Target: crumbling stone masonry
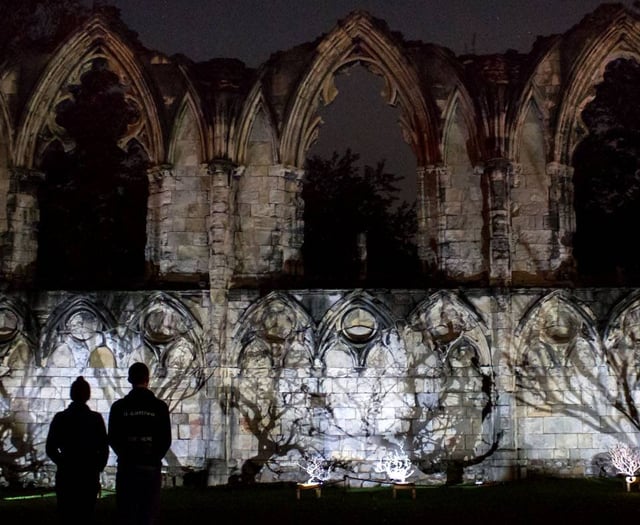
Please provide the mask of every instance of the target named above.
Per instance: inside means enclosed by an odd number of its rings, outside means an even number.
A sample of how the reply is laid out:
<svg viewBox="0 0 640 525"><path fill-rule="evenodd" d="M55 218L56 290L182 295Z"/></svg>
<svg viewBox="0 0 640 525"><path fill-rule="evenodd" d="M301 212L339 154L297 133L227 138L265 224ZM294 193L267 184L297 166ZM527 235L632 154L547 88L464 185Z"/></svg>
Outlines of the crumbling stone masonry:
<svg viewBox="0 0 640 525"><path fill-rule="evenodd" d="M572 235L575 231L572 154L585 131L580 115L609 62L622 58L640 60L640 18L621 6L607 5L562 35L540 39L530 53L459 57L436 45L408 41L365 12L351 13L320 39L274 55L256 71L233 59L197 63L142 48L119 21L96 11L51 49L0 65L0 482L51 481L51 467L44 455L44 437L53 414L65 406L71 381L81 373L93 384L92 407L107 415L111 402L127 390L126 369L138 359L153 368L153 389L171 405L174 442L166 461L167 479L179 482L191 472L204 471L210 484L305 479L297 463L305 454L321 454L343 473L367 483L381 479L373 466L385 451L402 445L419 467L417 477L426 481L452 479L510 480L534 471L570 476L597 475L608 470L602 456L617 441L636 445L639 433L637 356L640 349L640 293L634 288L574 288ZM316 113L335 98L334 77L344 68L356 62L385 79L385 100L401 109L400 126L417 159L418 249L425 278L412 289L309 289L304 286L302 198L305 156L321 129ZM38 261L39 189L47 178L42 158L53 147L70 147L68 132L56 122L57 111L97 60L117 75L127 100L137 108L137 120L129 125L119 146L141 148L149 162L146 210L145 285L129 290L43 290L37 283Z"/></svg>

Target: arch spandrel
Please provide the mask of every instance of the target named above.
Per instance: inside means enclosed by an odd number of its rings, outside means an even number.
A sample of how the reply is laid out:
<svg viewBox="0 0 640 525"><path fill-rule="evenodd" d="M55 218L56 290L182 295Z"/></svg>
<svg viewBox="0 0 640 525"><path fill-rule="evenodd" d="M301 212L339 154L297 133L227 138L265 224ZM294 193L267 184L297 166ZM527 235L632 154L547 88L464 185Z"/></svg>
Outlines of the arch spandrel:
<svg viewBox="0 0 640 525"><path fill-rule="evenodd" d="M282 161L288 165L302 166L308 150L317 135L317 129L321 122L317 113L320 103L329 104L337 93L332 79L342 69L354 63L360 63L373 73L385 79L385 89L383 95L388 103L397 104L401 110L400 124L404 135L413 149L419 165L433 164L439 161L438 129L435 111L424 98L418 73L391 37L377 26L367 13L355 11L318 44L316 57L299 83L286 115L280 148Z"/></svg>
<svg viewBox="0 0 640 525"><path fill-rule="evenodd" d="M553 143L553 160L566 165L570 165L575 148L588 132L581 116L583 110L595 97L595 87L603 81L605 69L609 63L619 59L630 59L640 62L640 20L622 7L617 15L609 20L607 27L593 33L598 36L587 43L574 61L568 78L559 110Z"/></svg>
<svg viewBox="0 0 640 525"><path fill-rule="evenodd" d="M125 98L137 106L141 116L138 122L131 125L122 141L126 143L133 137L137 138L143 145L152 163L161 162L164 158L164 146L163 133L158 112L158 106L143 69L134 52L114 31L110 30L107 22L98 14L82 26L59 47L45 69L24 110L17 134L15 145L15 164L27 168L37 167L37 149L43 136L50 135L52 139L57 130L55 122L55 108L64 100L70 96L66 89L69 85L77 83L84 72L88 70L95 59L106 60L109 70L118 75L120 82L125 88Z"/></svg>

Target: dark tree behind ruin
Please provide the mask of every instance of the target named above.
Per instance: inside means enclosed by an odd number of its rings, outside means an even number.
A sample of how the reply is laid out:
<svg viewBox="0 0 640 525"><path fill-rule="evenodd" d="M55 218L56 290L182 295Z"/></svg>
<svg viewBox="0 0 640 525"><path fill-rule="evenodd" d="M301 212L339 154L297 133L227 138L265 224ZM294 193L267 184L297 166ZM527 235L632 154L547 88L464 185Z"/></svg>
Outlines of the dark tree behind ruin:
<svg viewBox="0 0 640 525"><path fill-rule="evenodd" d="M640 102L637 93L640 82L640 67L637 62L629 60L618 60L611 63L606 69L603 82L596 87L596 98L583 110L582 117L590 133L580 144L574 156L576 217L575 254L579 273L583 281L588 284L623 285L640 285L640 260L637 256L637 246L629 236L629 227L640 223Z"/></svg>
<svg viewBox="0 0 640 525"><path fill-rule="evenodd" d="M303 192L304 203L305 239L303 250L305 264L305 275L309 281L339 286L356 284L359 279L371 285L382 282L399 286L408 284L415 278L417 270L416 250L413 240L416 229L415 208L404 202L397 206L400 176L385 172L384 161L380 161L375 167L365 165L362 170L357 163L360 157L348 149L340 156L336 151L330 160L315 156L308 159ZM361 257L358 252L358 237L366 233L366 271L362 267Z"/></svg>
<svg viewBox="0 0 640 525"><path fill-rule="evenodd" d="M139 117L135 108L127 102L117 76L96 60L92 69L83 75L80 85L70 87L74 98L60 105L56 122L65 129L76 146L70 151L64 151L59 142L54 142L46 155L43 166L46 178L39 196L41 211L39 235L38 274L42 285L51 288L61 287L80 288L127 288L139 286L143 279L147 191L146 160L141 147L134 140L126 145L127 152L117 144L129 125Z"/></svg>

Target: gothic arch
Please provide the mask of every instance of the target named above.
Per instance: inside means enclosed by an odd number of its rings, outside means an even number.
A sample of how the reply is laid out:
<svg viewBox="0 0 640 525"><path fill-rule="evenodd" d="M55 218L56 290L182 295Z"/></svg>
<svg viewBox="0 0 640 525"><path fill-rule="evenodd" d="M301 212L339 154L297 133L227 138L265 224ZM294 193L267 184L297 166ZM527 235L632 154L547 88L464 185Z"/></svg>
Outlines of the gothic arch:
<svg viewBox="0 0 640 525"><path fill-rule="evenodd" d="M361 62L372 72L383 77L385 81L385 98L390 105L399 104L401 111L401 127L406 140L412 146L419 166L435 164L439 159L437 120L434 116L435 111L429 107L422 94L419 76L398 45L367 13L356 11L344 20L318 44L316 57L298 87L286 116L280 148L282 163L299 167L303 166L306 153L316 137L321 120L316 113L321 99L327 105L338 95L332 80L340 69L354 62Z"/></svg>
<svg viewBox="0 0 640 525"><path fill-rule="evenodd" d="M450 160L447 156L449 139L452 127L456 124L456 120L460 117L464 125L469 138L469 143L467 146L467 151L469 162L474 166L480 157L481 130L477 127L475 110L473 103L467 91L457 87L452 93L443 114L443 144L442 151L444 164L448 165Z"/></svg>
<svg viewBox="0 0 640 525"><path fill-rule="evenodd" d="M0 366L6 366L11 359L12 354L26 350L30 356L35 358L36 364L40 365L40 359L39 350L37 342L38 336L37 330L38 328L37 323L32 313L26 304L16 299L0 295Z"/></svg>
<svg viewBox="0 0 640 525"><path fill-rule="evenodd" d="M127 97L139 106L141 118L131 128L123 139L123 144L136 136L144 146L151 163L155 165L164 159L163 133L158 113L156 101L145 75L143 68L132 49L122 40L120 36L109 28L106 20L99 14L90 19L73 34L57 51L47 65L24 111L17 135L15 150L15 164L20 167L33 168L37 166L38 144L41 133L49 127L49 131L56 129L55 118L55 107L69 95L64 93L64 88L69 84L77 81L94 59L103 59L107 61L110 70L119 76L122 84L128 87Z"/></svg>
<svg viewBox="0 0 640 525"><path fill-rule="evenodd" d="M529 114L532 110L539 115L543 124L548 120L548 114L543 111L544 105L543 100L541 95L534 85L530 85L524 94L520 103L518 111L513 121L513 128L512 133L509 133L510 141L508 145L508 150L511 158L516 162L520 162L525 128ZM545 150L546 156L544 160L546 162L549 152ZM545 147L548 142L545 140Z"/></svg>
<svg viewBox="0 0 640 525"><path fill-rule="evenodd" d="M208 149L207 131L205 127L205 118L200 98L195 92L190 84L189 88L184 96L174 121L168 147L167 160L169 163L174 165L178 159L178 143L184 131L189 128L190 123L195 129L195 133L197 137L197 141L198 163L204 163L208 157Z"/></svg>
<svg viewBox="0 0 640 525"><path fill-rule="evenodd" d="M605 347L608 351L614 351L622 346L628 348L640 346L640 292L636 291L630 294L617 303L612 309L603 332L603 339Z"/></svg>
<svg viewBox="0 0 640 525"><path fill-rule="evenodd" d="M396 324L388 307L364 291L356 290L347 295L331 307L325 314L318 327L318 341L317 350L319 360L326 366L326 354L335 347L339 347L346 351L350 357L354 368L362 369L366 367L369 352L380 342L386 347L385 340L390 338Z"/></svg>
<svg viewBox="0 0 640 525"><path fill-rule="evenodd" d="M287 362L289 353L294 349L299 351L307 361L309 366L313 364L314 332L315 325L312 319L305 309L292 296L279 292L272 292L253 304L244 312L238 321L232 337L230 360L231 365L241 367L246 360L245 355L253 349L259 348L273 366L283 367Z"/></svg>
<svg viewBox="0 0 640 525"><path fill-rule="evenodd" d="M563 290L556 290L539 299L532 304L522 317L515 331L514 347L516 365L520 366L526 363L528 359L527 352L536 351L542 352L546 355L538 356L539 363L533 363L537 366L554 367L567 365L570 356L575 350L581 341L589 347L592 358L596 365L601 364L601 339L596 328L595 318L593 314L571 300ZM559 353L563 354L560 359Z"/></svg>
<svg viewBox="0 0 640 525"><path fill-rule="evenodd" d="M126 325L134 338L132 348L145 348L151 351L161 366L165 366L172 353L184 343L188 345L193 361L190 365L196 368L204 366L204 351L202 341L202 327L200 322L183 302L167 293L159 292L150 296L138 309L136 313Z"/></svg>
<svg viewBox="0 0 640 525"><path fill-rule="evenodd" d="M480 361L478 365L489 367L493 364L489 342L486 337L487 328L484 321L472 306L468 304L456 294L446 291L441 291L433 294L419 304L410 314L407 319L407 331L421 333L423 343L446 354L463 342L470 344L476 349Z"/></svg>
<svg viewBox="0 0 640 525"><path fill-rule="evenodd" d="M603 80L605 69L610 62L621 58L632 59L640 63L640 21L624 8L621 9L608 21L608 25L597 32L597 37L590 41L578 55L570 72L558 116L554 144L554 160L565 165L571 165L574 150L587 132L581 117L582 112L586 106L595 96L595 86Z"/></svg>
<svg viewBox="0 0 640 525"><path fill-rule="evenodd" d="M105 334L111 331L116 326L115 317L103 305L99 305L84 297L70 297L59 305L51 314L43 331L42 356L45 362L62 342L69 338L81 344L92 341L97 337L101 339L102 346L106 345Z"/></svg>
<svg viewBox="0 0 640 525"><path fill-rule="evenodd" d="M265 99L262 89L262 79L260 76L248 96L239 119L239 127L236 156L238 164L246 164L248 159L248 147L254 126L261 112L271 130L272 146L272 156L274 165L279 162L277 127L274 122L273 116Z"/></svg>

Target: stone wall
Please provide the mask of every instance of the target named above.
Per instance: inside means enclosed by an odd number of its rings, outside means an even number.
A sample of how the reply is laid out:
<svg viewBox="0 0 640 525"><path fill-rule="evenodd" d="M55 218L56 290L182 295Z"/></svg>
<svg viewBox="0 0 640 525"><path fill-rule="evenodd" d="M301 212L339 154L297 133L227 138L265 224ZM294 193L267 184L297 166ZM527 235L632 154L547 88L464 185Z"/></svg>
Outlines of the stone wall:
<svg viewBox="0 0 640 525"><path fill-rule="evenodd" d="M152 367L152 389L170 404L173 444L164 462L168 479L182 480L189 472L206 471L210 482L304 480L299 462L318 454L335 465L334 476L349 476L353 484L384 481L374 467L385 452L403 448L419 468L414 477L424 482L444 482L455 465L466 479L506 480L538 472L577 476L607 472L606 452L617 442L636 442L640 425L636 402L637 321L640 317L640 295L637 291L605 290L558 291L539 289L493 292L479 289L461 292L408 290L274 291L265 296L253 291L234 291L229 298L229 330L225 350L217 356L202 326L211 307L205 292L91 294L80 296L60 293L43 295L34 303L5 295L0 303L0 376L2 419L3 480L51 479L51 465L44 455L44 442L51 417L67 405L70 383L81 373L92 385L91 407L107 418L110 404L128 391L126 368L137 359ZM104 482L112 483L113 456Z"/></svg>

